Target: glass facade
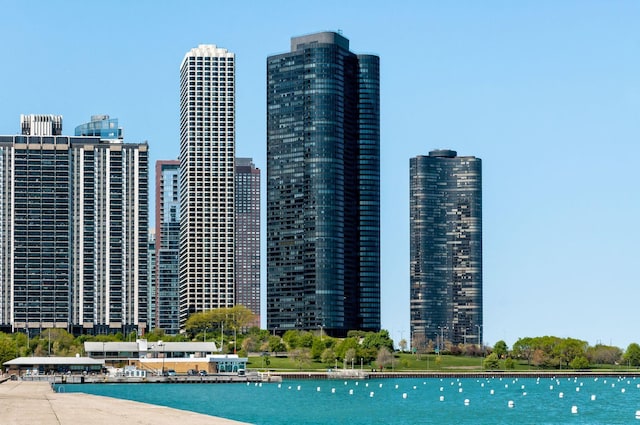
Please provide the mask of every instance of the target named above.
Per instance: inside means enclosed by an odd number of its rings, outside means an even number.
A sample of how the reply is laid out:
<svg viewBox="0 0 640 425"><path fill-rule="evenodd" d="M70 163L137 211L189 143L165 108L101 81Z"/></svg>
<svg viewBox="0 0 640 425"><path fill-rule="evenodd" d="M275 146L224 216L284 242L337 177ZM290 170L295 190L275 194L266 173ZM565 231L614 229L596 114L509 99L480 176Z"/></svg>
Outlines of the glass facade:
<svg viewBox="0 0 640 425"><path fill-rule="evenodd" d="M267 65L267 327L281 333L291 329L323 330L341 336L351 329L380 330L379 213L379 64L377 56L357 56L349 51L349 41L338 33L325 32L291 39L291 53L268 57Z"/></svg>
<svg viewBox="0 0 640 425"><path fill-rule="evenodd" d="M436 341L436 347L443 347L444 342L482 344L483 309L482 300L482 224L481 159L473 157L459 157L455 151L444 150L429 152L429 156L420 156L410 159L410 320L412 340Z"/></svg>
<svg viewBox="0 0 640 425"><path fill-rule="evenodd" d="M156 277L156 327L162 329L168 334L177 334L180 330L179 299L179 254L180 232L180 206L179 161L175 160L156 161Z"/></svg>

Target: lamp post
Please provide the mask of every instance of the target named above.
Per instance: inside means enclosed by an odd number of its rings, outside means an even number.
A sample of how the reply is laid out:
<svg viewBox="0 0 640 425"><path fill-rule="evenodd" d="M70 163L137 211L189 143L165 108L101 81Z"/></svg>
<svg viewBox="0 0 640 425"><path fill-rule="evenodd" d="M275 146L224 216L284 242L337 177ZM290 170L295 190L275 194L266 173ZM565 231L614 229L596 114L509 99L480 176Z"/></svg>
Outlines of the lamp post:
<svg viewBox="0 0 640 425"><path fill-rule="evenodd" d="M442 327L438 327L438 328L440 331L440 340L438 348L439 352L438 353L440 356L440 352L442 349L443 342L444 340L443 332L446 328L448 331L448 327L446 326Z"/></svg>

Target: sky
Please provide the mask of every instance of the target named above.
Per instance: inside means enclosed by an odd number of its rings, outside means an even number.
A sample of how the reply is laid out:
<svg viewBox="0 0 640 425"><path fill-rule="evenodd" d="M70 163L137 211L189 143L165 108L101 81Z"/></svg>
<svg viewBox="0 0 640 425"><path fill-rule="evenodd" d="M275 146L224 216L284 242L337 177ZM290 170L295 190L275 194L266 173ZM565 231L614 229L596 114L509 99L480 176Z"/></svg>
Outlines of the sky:
<svg viewBox="0 0 640 425"><path fill-rule="evenodd" d="M520 338L553 335L626 348L631 341L640 343L639 174L640 142L640 2L634 0L440 1L244 1L44 1L0 0L0 134L18 134L20 114L62 114L64 134L73 134L74 128L99 113L118 118L127 142L148 141L151 153L150 182L154 184L153 165L159 159L177 159L179 148L179 66L186 52L200 44L215 44L236 54L236 156L253 157L266 182L266 56L289 51L291 37L322 31L339 31L350 40L351 51L381 56L381 107L382 325L396 342L409 337L409 158L443 147L483 160L483 249L484 343L491 345L502 339L510 346ZM266 274L263 248L262 274L263 308Z"/></svg>

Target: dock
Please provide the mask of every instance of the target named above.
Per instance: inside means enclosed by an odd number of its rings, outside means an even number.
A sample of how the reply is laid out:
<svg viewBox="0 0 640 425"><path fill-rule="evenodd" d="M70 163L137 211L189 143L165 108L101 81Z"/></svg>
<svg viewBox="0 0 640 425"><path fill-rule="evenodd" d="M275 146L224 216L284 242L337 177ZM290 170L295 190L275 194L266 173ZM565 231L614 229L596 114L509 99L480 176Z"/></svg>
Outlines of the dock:
<svg viewBox="0 0 640 425"><path fill-rule="evenodd" d="M81 424L104 425L126 425L130 424L149 425L174 425L178 423L187 423L191 425L241 425L245 423L177 409L106 397L77 393L56 393L48 382L9 381L0 384L0 422L4 425L74 425Z"/></svg>

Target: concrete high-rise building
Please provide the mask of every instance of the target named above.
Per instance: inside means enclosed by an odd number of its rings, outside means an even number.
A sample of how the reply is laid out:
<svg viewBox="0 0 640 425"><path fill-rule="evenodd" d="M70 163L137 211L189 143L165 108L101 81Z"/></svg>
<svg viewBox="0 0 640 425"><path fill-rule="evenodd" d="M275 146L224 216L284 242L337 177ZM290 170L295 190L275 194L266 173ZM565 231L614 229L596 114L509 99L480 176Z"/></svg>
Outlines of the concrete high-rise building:
<svg viewBox="0 0 640 425"><path fill-rule="evenodd" d="M157 300L157 292L156 287L157 287L156 264L156 228L150 227L148 231L148 245L147 268L148 272L147 289L147 293L148 297L147 302L147 327L149 330L157 328L156 310Z"/></svg>
<svg viewBox="0 0 640 425"><path fill-rule="evenodd" d="M351 330L379 331L380 327L380 164L379 57L372 55L357 55L349 51L349 41L337 32L324 32L291 39L291 52L267 58L267 327L279 333L292 329L321 330L340 336Z"/></svg>
<svg viewBox="0 0 640 425"><path fill-rule="evenodd" d="M260 307L260 169L256 168L251 158L236 158L235 172L235 208L236 220L235 227L236 231L235 242L235 272L236 276L235 281L236 288L235 301L236 305L242 305L250 309L255 316L255 321L250 325L260 327Z"/></svg>
<svg viewBox="0 0 640 425"><path fill-rule="evenodd" d="M444 342L482 344L483 321L482 286L482 198L481 159L470 156L458 156L454 150L434 150L427 156L419 156L410 159L410 320L412 344L435 341L437 347L443 347Z"/></svg>
<svg viewBox="0 0 640 425"><path fill-rule="evenodd" d="M76 334L84 333L99 334L116 332L145 331L147 322L147 268L148 184L147 145L125 143L120 136L106 139L85 133L86 125L76 128L76 136L61 136L61 116L23 116L21 120L22 136L0 136L0 259L0 328L14 330L56 328L64 328ZM104 116L92 117L92 126L117 126L117 121Z"/></svg>
<svg viewBox="0 0 640 425"><path fill-rule="evenodd" d="M201 45L186 54L180 66L180 209L181 222L180 245L180 319L183 324L191 313L217 308L233 306L235 292L234 207L235 109L235 58L233 53L213 45Z"/></svg>
<svg viewBox="0 0 640 425"><path fill-rule="evenodd" d="M156 161L156 186L155 199L156 205L155 209L156 217L156 284L155 311L156 315L155 326L169 334L177 334L180 330L180 314L179 256L180 234L180 204L179 161L175 160Z"/></svg>

